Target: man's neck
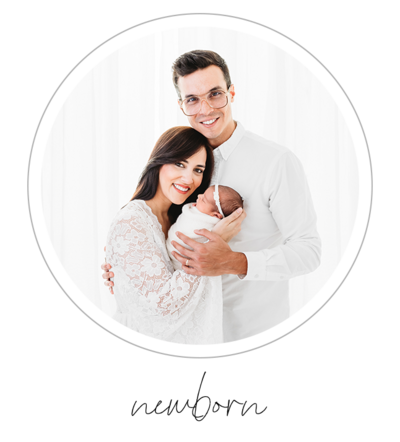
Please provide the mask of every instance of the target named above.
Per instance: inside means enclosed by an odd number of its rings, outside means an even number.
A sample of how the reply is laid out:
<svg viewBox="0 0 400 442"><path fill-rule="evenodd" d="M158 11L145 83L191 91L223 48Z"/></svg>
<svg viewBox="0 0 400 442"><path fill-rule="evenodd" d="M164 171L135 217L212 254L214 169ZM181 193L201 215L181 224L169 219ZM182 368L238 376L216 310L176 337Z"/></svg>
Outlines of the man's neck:
<svg viewBox="0 0 400 442"><path fill-rule="evenodd" d="M210 146L211 146L213 150L217 148L224 143L229 139L230 139L232 135L236 129L237 125L237 122L233 120L232 119L232 124L233 122L231 129L226 133L228 134L224 134L223 138L218 138L214 140L210 139L209 140Z"/></svg>

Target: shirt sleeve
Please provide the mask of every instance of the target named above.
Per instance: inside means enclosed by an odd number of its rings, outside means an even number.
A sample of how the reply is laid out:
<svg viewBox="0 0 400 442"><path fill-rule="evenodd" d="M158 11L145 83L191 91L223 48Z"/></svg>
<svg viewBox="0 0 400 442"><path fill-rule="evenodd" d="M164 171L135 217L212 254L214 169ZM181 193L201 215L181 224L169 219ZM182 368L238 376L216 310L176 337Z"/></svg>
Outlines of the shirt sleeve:
<svg viewBox="0 0 400 442"><path fill-rule="evenodd" d="M158 244L155 242L152 227L135 212L128 212L118 218L110 228L107 244L107 260L112 266L114 274L114 290L119 309L122 314L129 316L129 321L137 331L162 339L166 339L187 321L192 312L196 309L202 297L205 293L207 278L189 275L182 271L170 271Z"/></svg>
<svg viewBox="0 0 400 442"><path fill-rule="evenodd" d="M319 266L321 253L321 242L316 225L317 220L312 201L310 192L302 165L295 155L291 152L285 152L278 160L268 181L268 206L283 238L283 244L273 248L253 252L245 252L248 264L247 276L239 278L244 281L251 280L265 280L274 281L283 280L311 272Z"/></svg>

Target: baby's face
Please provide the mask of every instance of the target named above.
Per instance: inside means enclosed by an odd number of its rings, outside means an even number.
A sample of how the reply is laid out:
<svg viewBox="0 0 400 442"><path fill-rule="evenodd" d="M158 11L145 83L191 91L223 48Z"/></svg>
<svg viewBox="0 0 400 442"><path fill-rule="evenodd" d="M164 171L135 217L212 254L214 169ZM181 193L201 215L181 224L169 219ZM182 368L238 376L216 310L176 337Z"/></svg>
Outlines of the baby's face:
<svg viewBox="0 0 400 442"><path fill-rule="evenodd" d="M206 193L198 195L197 201L195 205L200 212L213 216L215 216L215 203L213 194L214 188L215 187L210 187L204 192Z"/></svg>

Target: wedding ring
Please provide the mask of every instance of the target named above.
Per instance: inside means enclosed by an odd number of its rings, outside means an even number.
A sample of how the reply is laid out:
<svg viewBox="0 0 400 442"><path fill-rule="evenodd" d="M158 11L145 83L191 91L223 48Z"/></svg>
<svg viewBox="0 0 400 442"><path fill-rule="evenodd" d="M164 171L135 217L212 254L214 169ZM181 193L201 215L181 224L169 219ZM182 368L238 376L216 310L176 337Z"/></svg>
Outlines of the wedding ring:
<svg viewBox="0 0 400 442"><path fill-rule="evenodd" d="M186 266L188 266L189 259L187 259L186 262Z"/></svg>

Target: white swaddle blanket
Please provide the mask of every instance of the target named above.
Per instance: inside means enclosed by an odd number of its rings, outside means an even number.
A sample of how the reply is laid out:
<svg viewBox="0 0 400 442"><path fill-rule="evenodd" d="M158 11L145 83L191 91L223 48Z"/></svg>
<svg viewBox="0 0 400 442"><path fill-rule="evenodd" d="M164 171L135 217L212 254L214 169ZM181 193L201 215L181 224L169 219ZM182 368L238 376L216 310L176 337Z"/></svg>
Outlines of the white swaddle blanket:
<svg viewBox="0 0 400 442"><path fill-rule="evenodd" d="M181 263L174 258L171 252L177 250L172 246L171 241L174 240L186 248L190 248L176 236L176 232L178 231L195 240L202 243L209 241L206 237L194 234L194 230L200 229L204 228L211 231L216 224L221 220L216 217L211 216L201 212L190 203L183 206L182 212L175 223L171 227L168 232L168 237L166 243L166 247L175 271L183 269ZM222 290L222 280L221 276L207 277L203 276L202 279L207 279L208 294L205 295L204 303L208 303L213 299L215 303L218 300L220 307L220 311L217 317L213 321L212 327L219 326L219 320L222 325L222 299L223 295Z"/></svg>
<svg viewBox="0 0 400 442"><path fill-rule="evenodd" d="M194 234L194 230L202 229L204 228L211 231L214 226L220 221L220 219L201 212L190 203L183 206L182 212L175 223L171 227L168 232L168 238L166 242L168 253L172 261L175 270L181 270L181 263L174 258L171 252L177 250L172 246L171 241L173 240L180 244L186 248L190 248L176 236L176 232L178 231L195 240L202 243L207 241L208 239L202 236Z"/></svg>

